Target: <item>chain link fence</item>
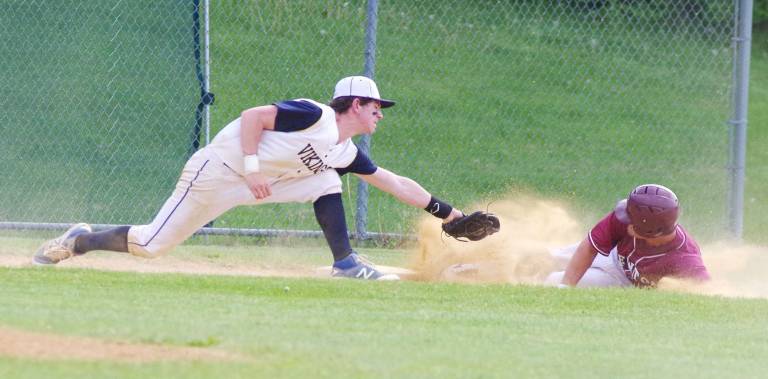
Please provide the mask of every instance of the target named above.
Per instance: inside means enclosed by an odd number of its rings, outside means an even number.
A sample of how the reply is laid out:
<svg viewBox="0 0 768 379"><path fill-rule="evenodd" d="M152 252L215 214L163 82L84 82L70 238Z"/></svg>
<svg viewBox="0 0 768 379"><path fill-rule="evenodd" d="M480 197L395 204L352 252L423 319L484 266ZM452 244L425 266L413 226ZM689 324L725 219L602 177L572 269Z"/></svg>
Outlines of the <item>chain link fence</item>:
<svg viewBox="0 0 768 379"><path fill-rule="evenodd" d="M375 54L374 74L383 96L397 100L399 105L388 110L369 146L375 163L412 178L439 197L463 208L491 202L518 188L568 201L588 215L602 214L634 186L643 182L661 182L677 191L685 206L684 222L697 232L721 232L726 226L729 150L736 2L708 0L488 1L225 1L9 1L0 17L0 62L7 93L0 98L0 152L5 162L0 169L0 221L6 227L62 226L79 220L99 224L141 224L149 222L171 191L187 156L246 108L297 97L329 101L335 81L344 76L364 73L367 52ZM213 226L227 232L319 230L308 203L236 208L214 221ZM366 232L408 234L421 213L372 188L365 215L357 214L357 178L344 176L346 208L351 230L356 216L367 221ZM377 19L375 50L366 45L371 17Z"/></svg>

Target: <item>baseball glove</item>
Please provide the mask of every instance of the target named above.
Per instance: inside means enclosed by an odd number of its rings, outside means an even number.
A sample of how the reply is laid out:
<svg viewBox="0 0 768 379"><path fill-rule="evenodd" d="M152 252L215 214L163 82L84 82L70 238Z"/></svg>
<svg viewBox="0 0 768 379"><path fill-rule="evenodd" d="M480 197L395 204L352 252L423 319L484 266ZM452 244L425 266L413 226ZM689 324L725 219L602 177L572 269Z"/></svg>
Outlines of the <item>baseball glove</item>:
<svg viewBox="0 0 768 379"><path fill-rule="evenodd" d="M443 231L448 235L460 241L468 242L465 240L473 241L477 241L497 232L500 230L500 222L498 217L490 213L481 211L477 211L469 215L462 216L442 225Z"/></svg>

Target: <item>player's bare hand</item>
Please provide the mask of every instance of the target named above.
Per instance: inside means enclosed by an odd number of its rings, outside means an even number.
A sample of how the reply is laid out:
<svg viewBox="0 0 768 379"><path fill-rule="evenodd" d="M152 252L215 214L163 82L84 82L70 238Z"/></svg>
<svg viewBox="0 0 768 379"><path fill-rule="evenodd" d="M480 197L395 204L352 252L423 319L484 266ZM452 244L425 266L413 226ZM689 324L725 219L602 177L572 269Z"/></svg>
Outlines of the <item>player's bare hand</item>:
<svg viewBox="0 0 768 379"><path fill-rule="evenodd" d="M443 223L447 223L457 218L465 216L463 215L465 214L461 211L455 208L454 208L449 216L444 219L443 222Z"/></svg>
<svg viewBox="0 0 768 379"><path fill-rule="evenodd" d="M257 173L252 173L245 176L245 179L250 190L256 199L261 199L265 198L271 195L271 190L267 178L263 174L256 172Z"/></svg>

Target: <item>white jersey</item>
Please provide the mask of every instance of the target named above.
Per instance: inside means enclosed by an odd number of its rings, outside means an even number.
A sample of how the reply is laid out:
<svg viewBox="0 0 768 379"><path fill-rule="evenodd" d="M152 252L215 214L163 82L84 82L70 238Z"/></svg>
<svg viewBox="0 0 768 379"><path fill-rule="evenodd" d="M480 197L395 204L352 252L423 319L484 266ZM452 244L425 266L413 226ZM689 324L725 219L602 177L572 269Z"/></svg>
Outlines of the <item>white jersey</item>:
<svg viewBox="0 0 768 379"><path fill-rule="evenodd" d="M339 134L334 110L328 106L308 99L298 99L314 104L323 111L317 122L302 130L286 132L263 130L258 151L261 172L268 177L278 179L296 178L318 174L329 169L348 167L356 157L358 149L350 139L338 142ZM220 131L205 149L215 154L228 166L240 175L244 175L243 161L244 157L241 145L241 119L237 118Z"/></svg>

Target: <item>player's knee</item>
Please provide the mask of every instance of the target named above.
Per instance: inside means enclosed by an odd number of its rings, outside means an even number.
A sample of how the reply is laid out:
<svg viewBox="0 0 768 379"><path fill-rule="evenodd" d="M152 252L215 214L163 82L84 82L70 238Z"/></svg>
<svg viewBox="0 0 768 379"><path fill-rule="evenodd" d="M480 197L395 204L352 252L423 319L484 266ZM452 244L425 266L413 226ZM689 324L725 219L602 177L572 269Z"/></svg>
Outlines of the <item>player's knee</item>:
<svg viewBox="0 0 768 379"><path fill-rule="evenodd" d="M129 243L129 253L135 256L152 259L157 258L166 254L171 250L172 250L173 246L164 246L156 244L141 245L137 244Z"/></svg>
<svg viewBox="0 0 768 379"><path fill-rule="evenodd" d="M128 252L133 255L145 258L156 258L166 254L183 241L183 238L176 235L164 234L159 234L149 225L132 226L128 233Z"/></svg>
<svg viewBox="0 0 768 379"><path fill-rule="evenodd" d="M313 203L324 196L336 194L342 194L342 189L340 184L338 185L333 185L318 189L315 193L311 195L310 201Z"/></svg>

